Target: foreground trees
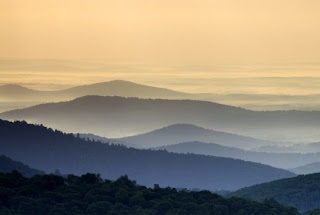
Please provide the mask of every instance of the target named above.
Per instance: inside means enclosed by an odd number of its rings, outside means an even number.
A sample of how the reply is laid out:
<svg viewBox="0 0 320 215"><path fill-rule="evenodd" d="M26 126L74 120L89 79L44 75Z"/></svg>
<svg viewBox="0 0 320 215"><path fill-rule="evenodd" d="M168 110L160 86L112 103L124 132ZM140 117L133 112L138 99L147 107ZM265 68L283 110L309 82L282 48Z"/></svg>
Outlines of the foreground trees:
<svg viewBox="0 0 320 215"><path fill-rule="evenodd" d="M19 172L15 172L5 174L0 172L0 214L50 214L54 215L67 214L75 214L79 215L90 214L103 215L101 214L142 215L195 215L199 214L204 215L208 214L225 215L259 215L264 214L273 215L295 215L299 214L296 209L285 207L272 200L259 203L245 199L237 198L225 199L217 195L207 191L194 192L169 188L161 188L156 184L153 189L138 185L133 181L129 180L127 176L123 176L114 181L102 180L99 175L91 174L82 175L81 177L70 175L63 177L55 175L37 175L31 178L25 178Z"/></svg>

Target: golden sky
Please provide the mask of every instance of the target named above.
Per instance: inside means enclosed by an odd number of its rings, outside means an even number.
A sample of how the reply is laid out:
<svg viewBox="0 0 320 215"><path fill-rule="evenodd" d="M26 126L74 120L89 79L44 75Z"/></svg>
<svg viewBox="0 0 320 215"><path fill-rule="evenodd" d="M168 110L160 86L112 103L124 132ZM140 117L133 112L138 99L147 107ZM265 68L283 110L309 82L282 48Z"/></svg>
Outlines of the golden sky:
<svg viewBox="0 0 320 215"><path fill-rule="evenodd" d="M0 0L0 57L21 58L80 59L80 58L103 59L113 62L169 63L188 64L252 63L293 62L318 62L320 58L320 0L315 0Z"/></svg>
<svg viewBox="0 0 320 215"><path fill-rule="evenodd" d="M320 94L320 0L0 0L0 84L14 83L37 89L45 90L62 89L73 86L117 79L125 80L187 92L212 93L310 94Z"/></svg>

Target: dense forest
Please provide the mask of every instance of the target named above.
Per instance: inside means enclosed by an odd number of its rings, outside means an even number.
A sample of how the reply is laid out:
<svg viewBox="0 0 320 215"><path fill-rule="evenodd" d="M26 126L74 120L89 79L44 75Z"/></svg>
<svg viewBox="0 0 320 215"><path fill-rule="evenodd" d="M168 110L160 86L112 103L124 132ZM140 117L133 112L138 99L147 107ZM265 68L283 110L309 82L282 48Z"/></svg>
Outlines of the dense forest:
<svg viewBox="0 0 320 215"><path fill-rule="evenodd" d="M152 186L156 183L162 186L179 187L191 189L195 188L213 190L236 190L248 186L278 179L292 177L296 175L288 171L260 164L227 158L189 154L181 154L171 153L164 151L140 150L117 145L105 144L93 141L89 141L76 137L72 134L65 134L59 131L50 129L40 125L32 125L25 122L10 122L0 120L0 153L8 156L13 159L40 170L51 173L58 169L63 174L71 174L80 175L88 172L101 174L102 177L114 180L120 176L126 174L141 185Z"/></svg>
<svg viewBox="0 0 320 215"><path fill-rule="evenodd" d="M299 215L298 211L293 208L285 207L272 200L259 203L250 200L238 198L225 199L217 195L207 191L196 191L179 190L172 188L160 188L159 185L154 185L153 189L137 185L135 181L129 180L127 176L122 176L114 181L104 180L98 175L88 173L79 177L73 175L69 175L65 177L54 175L37 175L31 178L24 178L17 170L10 173L0 173L0 215L23 215L27 214L38 215L48 214L49 215L69 215L73 214L80 215L88 214L93 215L173 215L258 215L266 214L271 215Z"/></svg>
<svg viewBox="0 0 320 215"><path fill-rule="evenodd" d="M268 199L272 198L282 204L290 206L295 207L302 211L311 210L311 209L320 208L320 172L315 174L305 175L300 175L296 177L288 179L283 179L246 188L240 190L228 195L232 196L245 197L259 201L263 201L264 199Z"/></svg>

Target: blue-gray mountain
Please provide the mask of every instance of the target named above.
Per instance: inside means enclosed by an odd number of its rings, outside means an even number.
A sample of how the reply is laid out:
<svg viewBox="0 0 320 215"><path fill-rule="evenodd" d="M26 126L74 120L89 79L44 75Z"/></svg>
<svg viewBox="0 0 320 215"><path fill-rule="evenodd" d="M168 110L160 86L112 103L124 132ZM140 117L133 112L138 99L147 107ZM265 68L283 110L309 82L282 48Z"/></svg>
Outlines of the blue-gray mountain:
<svg viewBox="0 0 320 215"><path fill-rule="evenodd" d="M276 139L284 141L295 140L293 141L303 140L318 139L319 134L318 129L320 125L320 112L315 111L311 112L303 111L272 111L266 112L252 111L241 108L218 104L212 102L185 100L143 99L133 98L111 97L95 96L86 96L67 102L44 104L24 109L7 112L0 114L0 118L5 119L24 119L30 122L41 123L47 126L75 133L91 133L107 137L124 136L139 134L177 123L192 124L211 129L251 136L259 137L269 139Z"/></svg>
<svg viewBox="0 0 320 215"><path fill-rule="evenodd" d="M27 177L31 177L35 175L41 175L45 174L45 172L31 168L21 162L15 161L8 157L4 155L0 155L0 172L5 173L9 173L15 170L19 172L24 176Z"/></svg>
<svg viewBox="0 0 320 215"><path fill-rule="evenodd" d="M233 190L252 185L282 178L287 178L295 175L288 171L260 164L227 158L220 158L211 156L197 155L189 155L170 153L163 151L141 150L116 145L102 144L98 142L84 140L76 137L72 134L65 134L59 131L55 131L42 126L31 125L24 122L10 122L0 120L0 153L38 169L48 172L52 172L59 169L62 174L66 174L71 173L79 175L89 172L96 173L100 173L103 178L115 179L122 175L127 174L139 183L150 186L154 184L158 184L162 186L168 186L186 188L190 189L194 188L214 190Z"/></svg>
<svg viewBox="0 0 320 215"><path fill-rule="evenodd" d="M216 131L189 124L175 124L169 126L146 133L128 137L120 138L116 140L122 141L128 144L133 144L137 147L144 148L158 147L160 146L178 144L178 143L196 141L217 143L221 145L226 146L248 149L253 148L260 146L271 145L283 145L287 143L281 142L276 142L258 139L224 132Z"/></svg>
<svg viewBox="0 0 320 215"><path fill-rule="evenodd" d="M222 157L226 157L261 163L269 165L280 168L289 169L295 173L299 173L299 171L295 169L290 169L313 162L318 161L320 162L320 153L311 153L307 154L293 153L273 153L257 152L230 147L223 146L218 144L211 143L195 142L187 142L183 143L155 148L156 149L166 150L170 152L181 153L190 153L206 155L217 156Z"/></svg>
<svg viewBox="0 0 320 215"><path fill-rule="evenodd" d="M297 174L307 174L316 173L320 173L320 162L312 162L314 163L309 163L305 165L299 166L295 168L290 169L290 171L291 171Z"/></svg>

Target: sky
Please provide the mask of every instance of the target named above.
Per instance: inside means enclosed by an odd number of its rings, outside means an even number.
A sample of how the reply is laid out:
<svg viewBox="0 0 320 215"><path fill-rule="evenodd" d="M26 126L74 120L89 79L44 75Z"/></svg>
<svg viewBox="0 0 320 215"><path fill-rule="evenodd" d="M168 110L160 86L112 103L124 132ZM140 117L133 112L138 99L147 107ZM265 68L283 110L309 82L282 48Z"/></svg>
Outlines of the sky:
<svg viewBox="0 0 320 215"><path fill-rule="evenodd" d="M316 78L320 76L320 0L137 0L0 0L0 63L0 84L12 82L40 88L51 89L114 79L122 79L184 91L230 93L228 92L303 94L318 93ZM43 59L51 59L50 63L43 63ZM27 59L29 64L25 66ZM61 62L65 63L64 68Z"/></svg>

